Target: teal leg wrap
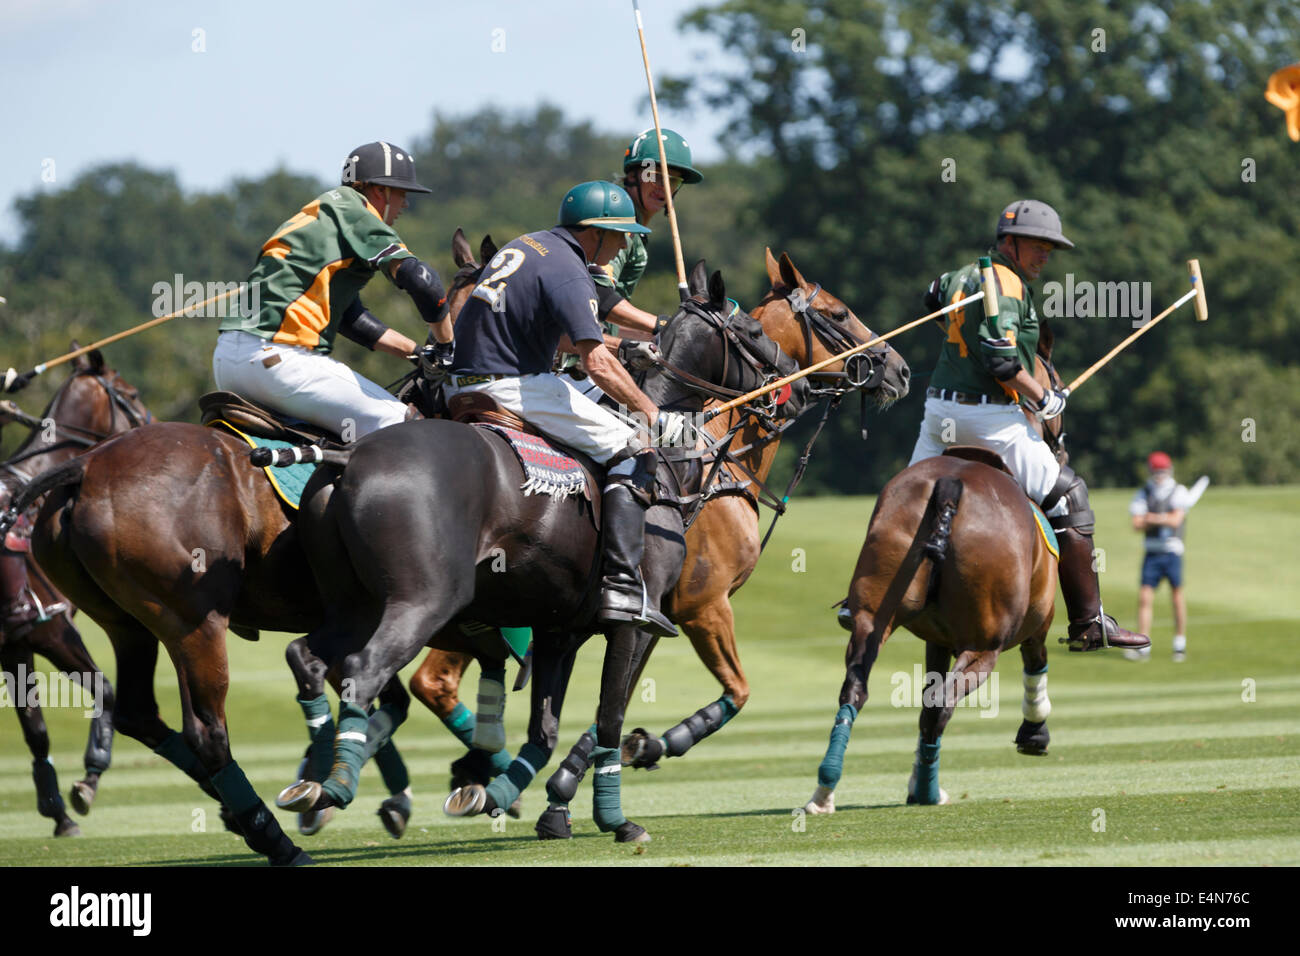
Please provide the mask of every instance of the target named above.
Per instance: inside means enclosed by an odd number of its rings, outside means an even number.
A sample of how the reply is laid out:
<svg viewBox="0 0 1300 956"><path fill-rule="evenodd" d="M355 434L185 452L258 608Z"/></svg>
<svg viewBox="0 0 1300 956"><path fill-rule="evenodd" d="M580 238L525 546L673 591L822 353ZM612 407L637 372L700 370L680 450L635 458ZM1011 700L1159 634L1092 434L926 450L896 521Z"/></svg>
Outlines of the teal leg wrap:
<svg viewBox="0 0 1300 956"><path fill-rule="evenodd" d="M232 762L211 777L212 783L220 797L221 803L236 815L246 812L262 802L236 762Z"/></svg>
<svg viewBox="0 0 1300 956"><path fill-rule="evenodd" d="M526 743L504 773L499 773L487 788L487 793L501 810L508 808L531 782L548 760L548 755L531 743Z"/></svg>
<svg viewBox="0 0 1300 956"><path fill-rule="evenodd" d="M339 807L347 807L355 796L365 752L368 717L364 709L350 703L341 703L334 749L334 764L328 779L323 782L322 788Z"/></svg>
<svg viewBox="0 0 1300 956"><path fill-rule="evenodd" d="M201 777L205 776L197 756L189 747L180 733L173 732L153 751L191 777Z"/></svg>
<svg viewBox="0 0 1300 956"><path fill-rule="evenodd" d="M393 795L401 794L410 784L409 774L403 759L394 744L390 741L378 750L374 758L388 792Z"/></svg>
<svg viewBox="0 0 1300 956"><path fill-rule="evenodd" d="M328 699L322 694L310 700L298 700L306 721L311 742L310 752L311 756L310 776L313 780L322 781L327 777L331 769L334 726Z"/></svg>
<svg viewBox="0 0 1300 956"><path fill-rule="evenodd" d="M937 805L940 799L940 791L938 778L940 742L938 741L930 745L919 741L915 764L916 782L915 797L920 804Z"/></svg>
<svg viewBox="0 0 1300 956"><path fill-rule="evenodd" d="M729 695L725 695L719 699L722 709L722 718L718 726L719 729L732 719L739 711L732 699Z"/></svg>
<svg viewBox="0 0 1300 956"><path fill-rule="evenodd" d="M394 732L404 719L405 715L389 705L382 705L369 715L367 729L367 739L364 759L369 760L382 748L388 745Z"/></svg>
<svg viewBox="0 0 1300 956"><path fill-rule="evenodd" d="M475 725L474 713L466 707L463 702L458 702L453 712L442 720L447 729L466 747L470 747Z"/></svg>
<svg viewBox="0 0 1300 956"><path fill-rule="evenodd" d="M850 704L845 704L839 708L830 736L827 752L818 769L818 785L833 790L841 779L844 755L852 732L852 726L859 712Z"/></svg>
<svg viewBox="0 0 1300 956"><path fill-rule="evenodd" d="M593 817L598 827L603 833L612 831L628 821L621 808L621 761L620 748L604 748L597 746L593 751Z"/></svg>

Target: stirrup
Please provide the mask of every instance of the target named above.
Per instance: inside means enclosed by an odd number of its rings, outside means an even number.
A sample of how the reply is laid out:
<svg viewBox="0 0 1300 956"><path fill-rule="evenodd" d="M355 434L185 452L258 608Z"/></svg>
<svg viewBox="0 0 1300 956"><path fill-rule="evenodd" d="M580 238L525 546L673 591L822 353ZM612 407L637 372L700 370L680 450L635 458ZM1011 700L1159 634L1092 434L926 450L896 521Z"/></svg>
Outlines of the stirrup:
<svg viewBox="0 0 1300 956"><path fill-rule="evenodd" d="M628 590L614 587L602 587L601 607L598 617L598 623L616 625L624 623L634 623L643 625L643 629L658 637L678 637L678 630L674 624L658 611L650 607L644 581L639 581L641 593L639 606L636 606L636 596ZM625 606L610 606L620 598L627 598Z"/></svg>

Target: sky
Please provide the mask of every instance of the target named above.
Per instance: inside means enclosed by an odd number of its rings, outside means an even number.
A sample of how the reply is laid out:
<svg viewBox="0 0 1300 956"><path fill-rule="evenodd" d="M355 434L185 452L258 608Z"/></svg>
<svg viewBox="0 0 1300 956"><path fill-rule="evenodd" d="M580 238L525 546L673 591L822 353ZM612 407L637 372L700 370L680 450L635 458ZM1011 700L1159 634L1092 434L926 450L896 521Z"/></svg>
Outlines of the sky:
<svg viewBox="0 0 1300 956"><path fill-rule="evenodd" d="M337 176L345 153L361 143L382 139L401 144L430 128L433 112L457 116L487 105L524 110L549 101L573 120L589 120L602 131L632 135L653 124L631 0L421 0L396 4L287 0L280 2L151 0L0 0L0 144L0 244L15 246L20 236L11 204L17 196L65 187L80 173L100 163L124 160L174 172L187 190L215 190L236 177L256 178L280 166L329 180ZM676 29L683 13L717 0L640 0L653 76L692 74L734 64L714 39ZM721 119L706 112L670 114L661 110L661 122L681 132L703 163L721 157Z"/></svg>

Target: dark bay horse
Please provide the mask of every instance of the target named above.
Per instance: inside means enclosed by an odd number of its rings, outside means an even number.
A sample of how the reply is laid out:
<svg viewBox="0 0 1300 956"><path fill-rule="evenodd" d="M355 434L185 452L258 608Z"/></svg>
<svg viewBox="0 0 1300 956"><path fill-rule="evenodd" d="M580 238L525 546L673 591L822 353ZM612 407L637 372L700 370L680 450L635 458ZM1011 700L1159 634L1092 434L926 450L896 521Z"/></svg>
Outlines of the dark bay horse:
<svg viewBox="0 0 1300 956"><path fill-rule="evenodd" d="M711 421L706 429L716 439L738 427L732 446L740 452L723 469L724 478L733 486L732 493L709 498L686 533L686 556L681 576L665 603L665 611L686 633L700 658L722 685L723 696L657 737L638 728L623 742L623 765L652 766L665 756L678 756L729 721L746 703L751 693L739 659L730 597L750 576L760 554L757 489L765 483L780 444L780 432L758 417L738 410ZM844 303L801 275L786 254L779 261L767 250L770 292L750 314L801 369L870 339L872 334ZM444 719L456 709L458 684L470 658L431 649L411 683L411 692ZM594 741L589 731L571 752L547 789L554 806L568 803L586 769ZM905 395L909 373L905 361L887 346L878 350L884 365L881 381L868 392L880 408ZM548 811L538 831L545 837L568 836L567 814ZM656 641L652 641L629 687L634 688ZM593 782L602 791L609 788L597 777ZM827 371L833 374L841 367L833 364Z"/></svg>
<svg viewBox="0 0 1300 956"><path fill-rule="evenodd" d="M1024 685L1023 720L1014 741L1020 754L1045 755L1049 743L1046 639L1054 613L1058 563L1036 521L1028 498L996 454L972 446L954 446L940 456L919 461L894 477L880 493L852 579L847 607L852 616L852 634L846 654L846 674L826 755L818 771L818 786L804 809L810 813L834 813L834 797L853 724L867 698L867 679L881 647L896 627L904 627L925 641L925 686L912 689L921 702L918 743L906 802L931 805L950 802L938 782L940 740L957 704L983 686L1002 652L1020 647ZM1052 333L1044 327L1034 376L1041 384L1060 387L1050 360ZM1046 437L1059 460L1065 461L1060 417L1048 423ZM1041 435L1044 426L1030 417Z"/></svg>
<svg viewBox="0 0 1300 956"><path fill-rule="evenodd" d="M429 633L442 631L452 620L468 618L495 626L532 626L535 636L532 718L527 741L511 768L488 788L466 788L449 798L448 809L456 815L504 810L548 759L557 739L559 713L576 651L590 633L588 601L599 562L599 542L591 522L575 502L519 494L522 474L512 452L496 437L454 422L412 422L374 433L357 444L338 483L312 479L299 527L331 609L327 625L308 637L316 654L343 662L343 677L354 682L356 700L365 701L421 649ZM761 383L754 366L731 355L737 345L717 333L724 324L769 353L770 380L794 367L748 316L733 316L718 274L708 284L707 301L700 293L677 314L664 337L665 361L739 393ZM619 735L630 682L649 639L629 624L608 633L601 697L597 712L598 745L617 770ZM328 781L287 790L280 805L296 810L346 804L353 795L362 753L361 714L355 703L341 703L333 773ZM644 573L651 594L664 595L675 585L684 549L681 514L660 502L648 511ZM651 371L643 388L659 407L698 410L703 399L661 371ZM639 839L645 831L619 815L600 821L621 840ZM504 551L504 562L493 561L493 549Z"/></svg>
<svg viewBox="0 0 1300 956"><path fill-rule="evenodd" d="M83 778L75 783L68 798L79 814L87 815L96 796L100 777L111 765L113 689L94 662L71 618L75 612L28 553L5 548L0 552L5 590L0 635L0 670L16 679L8 689L32 757L39 813L55 821L54 836L77 836L81 830L68 814L58 787L57 774L49 756L50 743L40 701L28 695L17 674L36 674L34 655L39 653L82 691L83 709L91 711ZM32 430L30 435L0 467L0 496L6 504L33 476L64 463L102 439L140 425L151 419L136 390L105 364L98 350L74 360L70 374L38 418L32 418L7 401L0 404L0 422L19 421Z"/></svg>

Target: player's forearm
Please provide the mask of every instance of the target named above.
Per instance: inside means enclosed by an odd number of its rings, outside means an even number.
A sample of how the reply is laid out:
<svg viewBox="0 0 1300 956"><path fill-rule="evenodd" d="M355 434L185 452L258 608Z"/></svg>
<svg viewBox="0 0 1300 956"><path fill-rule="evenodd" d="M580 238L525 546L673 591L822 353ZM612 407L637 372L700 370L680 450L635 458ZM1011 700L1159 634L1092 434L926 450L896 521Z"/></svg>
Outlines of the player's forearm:
<svg viewBox="0 0 1300 956"><path fill-rule="evenodd" d="M658 317L636 307L626 299L622 299L606 316L607 320L629 333L626 337L638 340L648 340L652 337L656 329Z"/></svg>
<svg viewBox="0 0 1300 956"><path fill-rule="evenodd" d="M405 358L415 352L417 345L412 339L392 328L387 328L375 344L375 350L399 357Z"/></svg>

